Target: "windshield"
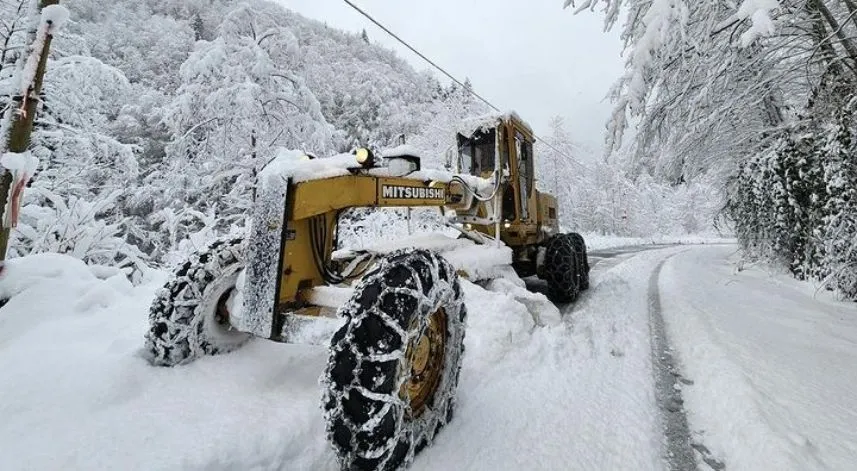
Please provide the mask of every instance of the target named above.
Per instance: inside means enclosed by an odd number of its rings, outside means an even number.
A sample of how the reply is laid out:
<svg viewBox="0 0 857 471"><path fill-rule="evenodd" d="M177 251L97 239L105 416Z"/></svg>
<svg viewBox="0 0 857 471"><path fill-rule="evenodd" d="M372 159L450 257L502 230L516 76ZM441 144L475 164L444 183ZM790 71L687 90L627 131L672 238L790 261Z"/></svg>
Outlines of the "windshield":
<svg viewBox="0 0 857 471"><path fill-rule="evenodd" d="M493 172L495 168L495 155L496 149L495 130L491 129L486 132L478 131L469 138L459 134L458 136L459 152L459 171L473 175L482 176L487 173Z"/></svg>

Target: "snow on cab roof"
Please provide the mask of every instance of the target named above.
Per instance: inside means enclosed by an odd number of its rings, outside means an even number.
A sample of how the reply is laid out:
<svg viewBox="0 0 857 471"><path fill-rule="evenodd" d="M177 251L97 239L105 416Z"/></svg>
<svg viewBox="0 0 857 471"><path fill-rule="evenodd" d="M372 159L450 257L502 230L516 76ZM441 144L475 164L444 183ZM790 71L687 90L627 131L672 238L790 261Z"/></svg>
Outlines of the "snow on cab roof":
<svg viewBox="0 0 857 471"><path fill-rule="evenodd" d="M504 113L492 113L476 117L463 120L460 124L457 131L458 133L467 137L471 136L478 131L484 131L495 127L501 122L513 119L520 123L527 131L533 134L532 127L515 112L510 110Z"/></svg>

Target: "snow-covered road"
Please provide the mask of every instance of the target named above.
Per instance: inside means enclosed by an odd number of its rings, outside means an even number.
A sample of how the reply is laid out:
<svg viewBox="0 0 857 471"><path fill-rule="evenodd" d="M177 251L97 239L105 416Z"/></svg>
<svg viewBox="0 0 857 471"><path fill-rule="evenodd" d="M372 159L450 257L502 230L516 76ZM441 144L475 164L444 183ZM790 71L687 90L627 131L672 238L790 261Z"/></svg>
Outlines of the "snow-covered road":
<svg viewBox="0 0 857 471"><path fill-rule="evenodd" d="M683 394L694 439L703 442L713 455L726 463L728 469L810 470L818 469L857 470L857 304L832 301L827 293L816 294L808 284L798 282L785 275L772 275L756 269L739 272L725 260L735 257L733 248L712 248L684 251L665 263L660 281L660 289L664 299L663 310L670 340L675 348L683 375L694 383L683 387Z"/></svg>
<svg viewBox="0 0 857 471"><path fill-rule="evenodd" d="M592 288L574 306L566 306L562 323L537 328L525 307L501 289L493 292L465 282L469 313L467 343L456 418L415 461L412 469L507 470L669 469L668 448L652 359L651 300L653 288L658 293L666 340L674 347L674 360L686 383L681 388L692 442L728 469L849 469L857 460L857 395L850 393L857 383L853 366L857 357L857 311L853 305L813 299L806 285L753 270L737 273L727 259L736 251L732 246L684 247L595 255ZM101 280L75 265L41 278L0 310L0 469L239 469L334 470L337 466L324 438L318 379L326 359L325 347L255 341L233 354L208 358L180 368L152 368L138 355L154 285L134 289L116 277ZM660 276L652 276L663 261Z"/></svg>

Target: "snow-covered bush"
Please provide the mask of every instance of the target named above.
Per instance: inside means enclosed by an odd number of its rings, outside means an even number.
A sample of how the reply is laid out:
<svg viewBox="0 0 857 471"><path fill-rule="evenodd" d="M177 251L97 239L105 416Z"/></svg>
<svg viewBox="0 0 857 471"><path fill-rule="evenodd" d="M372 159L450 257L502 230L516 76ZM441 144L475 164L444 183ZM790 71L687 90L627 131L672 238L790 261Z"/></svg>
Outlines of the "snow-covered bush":
<svg viewBox="0 0 857 471"><path fill-rule="evenodd" d="M829 120L818 125L797 126L787 131L768 148L751 157L741 168L731 185L728 210L735 224L738 237L749 257L776 260L788 266L797 277L823 280L828 288L838 291L843 297L857 299L857 164L852 156L857 151L852 109L842 109Z"/></svg>
<svg viewBox="0 0 857 471"><path fill-rule="evenodd" d="M13 230L10 255L18 255L47 252L67 254L92 264L115 266L129 268L136 278L145 271L148 257L135 246L128 243L122 235L124 219L110 217L122 193L117 191L93 202L76 196L63 197L43 188L30 188L28 195L29 202L23 206L18 226Z"/></svg>
<svg viewBox="0 0 857 471"><path fill-rule="evenodd" d="M839 120L827 129L826 140L821 149L822 154L828 157L822 163L826 197L821 213L821 220L816 231L820 240L819 252L824 255L820 263L823 269L820 273L830 285L844 295L852 299L857 299L857 161L854 157L857 149L857 132L854 128L854 120L851 110L845 110L839 115Z"/></svg>

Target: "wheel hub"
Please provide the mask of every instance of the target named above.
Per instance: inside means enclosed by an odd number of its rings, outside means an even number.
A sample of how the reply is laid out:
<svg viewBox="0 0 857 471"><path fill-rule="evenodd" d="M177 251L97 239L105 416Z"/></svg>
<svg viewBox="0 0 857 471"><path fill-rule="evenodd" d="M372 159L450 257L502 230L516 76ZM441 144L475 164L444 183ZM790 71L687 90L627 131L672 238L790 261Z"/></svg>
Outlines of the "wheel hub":
<svg viewBox="0 0 857 471"><path fill-rule="evenodd" d="M447 331L447 318L444 309L440 308L433 314L429 318L423 332L409 341L406 353L406 371L408 375L400 390L400 397L411 405L408 414L411 418L419 417L427 406L432 400L439 385L444 363ZM416 321L412 323L411 330L417 329Z"/></svg>

